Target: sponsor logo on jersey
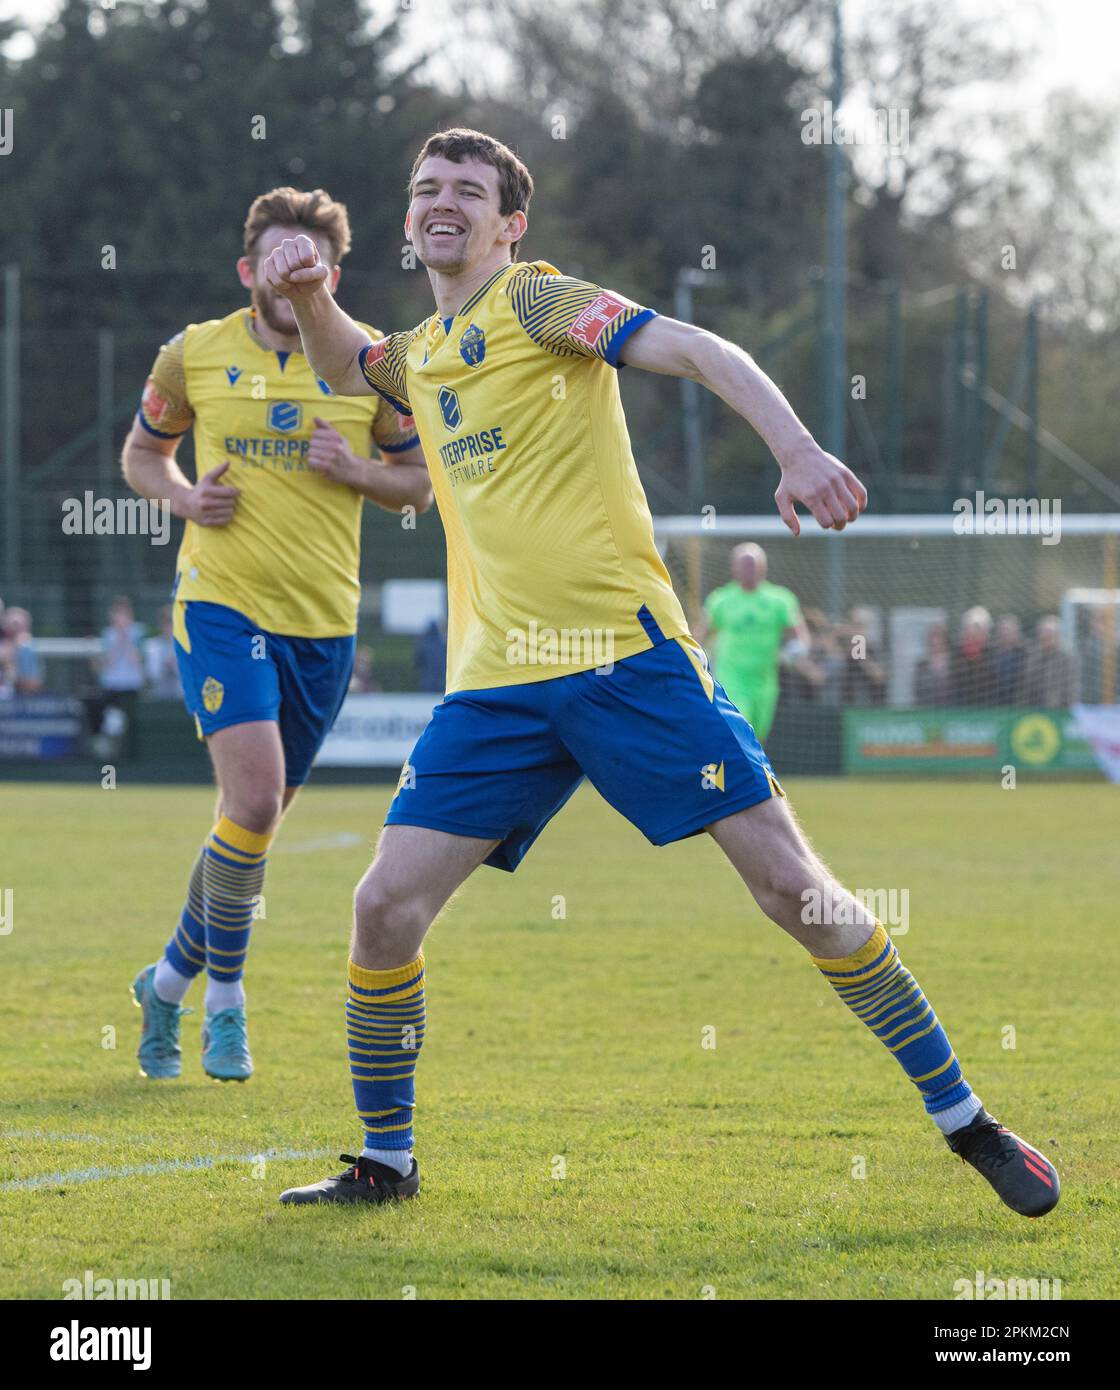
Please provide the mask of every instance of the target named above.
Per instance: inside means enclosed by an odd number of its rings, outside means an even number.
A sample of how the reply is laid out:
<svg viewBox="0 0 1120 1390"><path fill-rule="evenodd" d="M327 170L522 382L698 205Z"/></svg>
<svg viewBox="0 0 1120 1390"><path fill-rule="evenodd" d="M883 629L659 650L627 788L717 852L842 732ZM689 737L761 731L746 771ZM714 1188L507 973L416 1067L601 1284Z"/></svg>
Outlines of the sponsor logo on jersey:
<svg viewBox="0 0 1120 1390"><path fill-rule="evenodd" d="M456 430L462 423L463 419L461 406L456 392L453 388L446 386L440 386L437 399L445 425L449 430Z"/></svg>
<svg viewBox="0 0 1120 1390"><path fill-rule="evenodd" d="M236 383L242 373L242 369L235 365L224 368L226 373L229 385L232 388Z"/></svg>
<svg viewBox="0 0 1120 1390"><path fill-rule="evenodd" d="M606 329L619 315L632 306L626 301L611 293L604 291L593 300L575 319L568 331L568 337L589 347L594 348Z"/></svg>
<svg viewBox="0 0 1120 1390"><path fill-rule="evenodd" d="M485 357L485 336L483 330L472 323L463 334L460 343L460 354L467 365L473 368L480 366Z"/></svg>
<svg viewBox="0 0 1120 1390"><path fill-rule="evenodd" d="M210 713L216 713L221 707L224 696L224 685L212 677L207 677L202 686L202 697L205 708Z"/></svg>
<svg viewBox="0 0 1120 1390"><path fill-rule="evenodd" d="M298 403L290 401L279 401L268 404L266 412L266 421L269 428L276 432L288 434L300 429L302 422L302 406Z"/></svg>

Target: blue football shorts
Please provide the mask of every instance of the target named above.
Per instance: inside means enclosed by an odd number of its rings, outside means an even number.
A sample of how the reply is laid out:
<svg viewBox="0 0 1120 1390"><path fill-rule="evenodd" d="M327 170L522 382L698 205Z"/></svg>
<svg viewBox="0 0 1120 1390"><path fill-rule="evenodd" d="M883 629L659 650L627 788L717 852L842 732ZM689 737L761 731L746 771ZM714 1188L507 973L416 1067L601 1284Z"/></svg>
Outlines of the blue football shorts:
<svg viewBox="0 0 1120 1390"><path fill-rule="evenodd" d="M602 796L655 844L662 845L699 833L705 826L783 792L750 725L710 673L705 655L693 638L672 638L607 667L525 684L451 693L438 705L408 759L386 819L387 825L412 825L501 842L485 862L513 871L552 817L562 808L586 776Z"/></svg>
<svg viewBox="0 0 1120 1390"><path fill-rule="evenodd" d="M265 631L237 610L211 602L188 601L182 604L187 644L179 640L180 623L176 624L175 648L187 709L194 717L200 738L237 724L258 721L278 722L285 759L287 786L301 786L307 779L311 764L339 712L351 679L355 648L355 636L315 639L286 636Z"/></svg>

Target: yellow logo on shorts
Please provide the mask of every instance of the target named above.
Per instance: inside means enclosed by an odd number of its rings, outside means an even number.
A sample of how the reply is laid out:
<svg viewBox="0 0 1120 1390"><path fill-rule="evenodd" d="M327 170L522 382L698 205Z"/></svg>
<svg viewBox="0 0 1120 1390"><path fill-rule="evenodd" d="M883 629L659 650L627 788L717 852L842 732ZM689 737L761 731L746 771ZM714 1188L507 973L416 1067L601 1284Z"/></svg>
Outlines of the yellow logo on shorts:
<svg viewBox="0 0 1120 1390"><path fill-rule="evenodd" d="M718 766L713 763L708 764L701 768L702 788L707 789L715 788L723 792L725 789L725 773L724 764L721 760Z"/></svg>
<svg viewBox="0 0 1120 1390"><path fill-rule="evenodd" d="M202 698L206 710L211 713L217 712L221 707L224 696L224 686L212 677L207 677L202 687Z"/></svg>

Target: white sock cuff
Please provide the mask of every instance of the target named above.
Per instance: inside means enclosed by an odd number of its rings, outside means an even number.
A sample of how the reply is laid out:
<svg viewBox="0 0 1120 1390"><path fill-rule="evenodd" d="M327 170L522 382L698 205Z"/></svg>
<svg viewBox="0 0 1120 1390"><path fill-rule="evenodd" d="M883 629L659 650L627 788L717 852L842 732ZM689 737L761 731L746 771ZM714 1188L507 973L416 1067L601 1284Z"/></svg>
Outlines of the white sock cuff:
<svg viewBox="0 0 1120 1390"><path fill-rule="evenodd" d="M975 1094L971 1094L955 1105L944 1110L934 1113L930 1116L943 1134L948 1134L967 1125L982 1107L980 1099Z"/></svg>
<svg viewBox="0 0 1120 1390"><path fill-rule="evenodd" d="M164 956L157 963L153 978L153 987L158 998L165 1003L180 1004L187 993L192 982L192 977L186 976L175 969Z"/></svg>

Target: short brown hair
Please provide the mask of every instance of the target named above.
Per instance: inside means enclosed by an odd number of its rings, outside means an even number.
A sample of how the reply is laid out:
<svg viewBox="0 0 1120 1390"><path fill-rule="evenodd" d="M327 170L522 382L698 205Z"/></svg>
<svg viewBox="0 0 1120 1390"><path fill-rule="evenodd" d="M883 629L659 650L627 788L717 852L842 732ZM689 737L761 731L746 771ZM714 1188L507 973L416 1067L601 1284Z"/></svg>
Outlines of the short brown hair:
<svg viewBox="0 0 1120 1390"><path fill-rule="evenodd" d="M516 211L527 212L534 188L533 180L527 168L514 151L493 137L469 128L453 128L430 135L416 158L410 175L408 189L410 195L420 166L428 157L441 157L457 163L471 158L490 165L499 173L500 214L506 217ZM519 243L512 243L511 256L516 259Z"/></svg>
<svg viewBox="0 0 1120 1390"><path fill-rule="evenodd" d="M321 188L303 192L287 185L258 196L250 207L244 227L244 247L246 255L253 257L260 238L267 229L274 226L291 226L325 234L330 243L333 263L337 264L351 248L351 235L346 205L335 201Z"/></svg>

